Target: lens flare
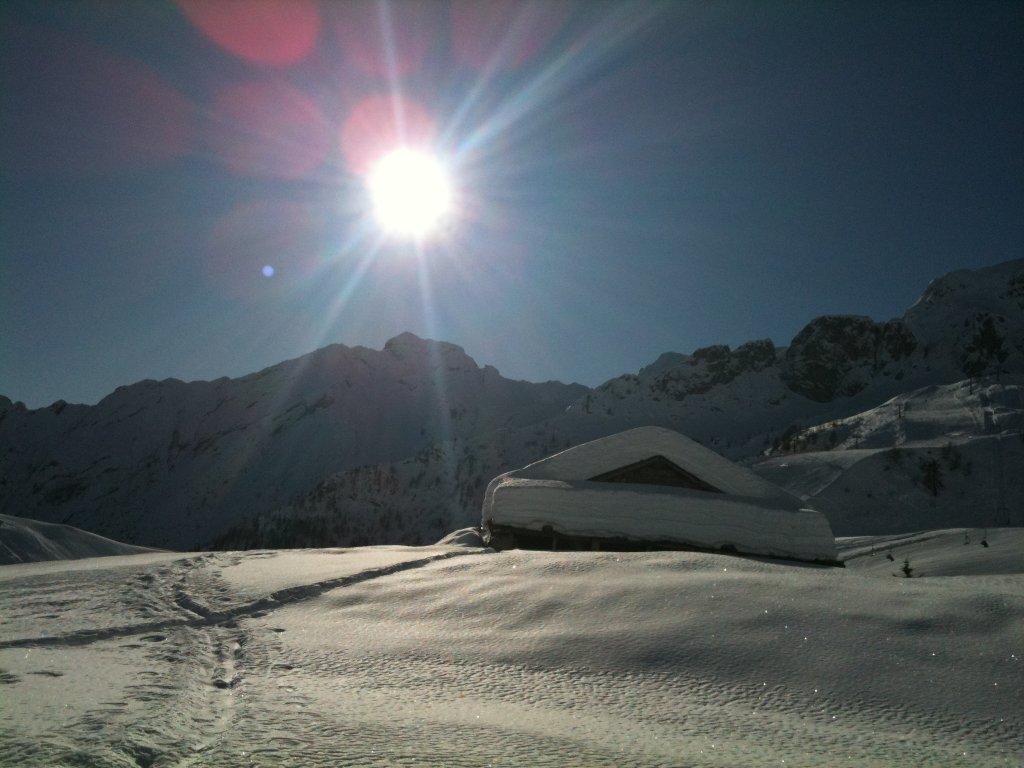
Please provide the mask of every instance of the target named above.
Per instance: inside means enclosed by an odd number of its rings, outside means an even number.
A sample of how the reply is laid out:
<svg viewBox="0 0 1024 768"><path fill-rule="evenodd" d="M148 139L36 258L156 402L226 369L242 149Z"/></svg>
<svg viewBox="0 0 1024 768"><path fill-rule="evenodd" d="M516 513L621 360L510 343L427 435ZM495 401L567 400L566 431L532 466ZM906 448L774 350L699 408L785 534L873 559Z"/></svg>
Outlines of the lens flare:
<svg viewBox="0 0 1024 768"><path fill-rule="evenodd" d="M340 137L342 151L347 165L355 174L366 174L384 155L398 147L426 147L433 144L437 126L432 115L417 100L395 93L381 93L366 97L351 109L342 127Z"/></svg>
<svg viewBox="0 0 1024 768"><path fill-rule="evenodd" d="M307 58L316 47L321 27L320 11L314 0L291 0L284 2L277 0L177 0L178 6L187 19L206 37L226 51L249 63L273 66L293 65Z"/></svg>
<svg viewBox="0 0 1024 768"><path fill-rule="evenodd" d="M0 78L3 82L0 103L0 166L4 171L60 177L89 176L164 167L194 149L196 138L196 109L189 99L154 69L108 48L87 37L55 27L4 19L0 23Z"/></svg>
<svg viewBox="0 0 1024 768"><path fill-rule="evenodd" d="M477 70L511 71L518 70L539 56L566 23L570 15L570 5L563 3L553 3L548 0L456 0L451 7L451 33L453 49L460 62Z"/></svg>
<svg viewBox="0 0 1024 768"><path fill-rule="evenodd" d="M374 0L346 0L332 5L336 37L346 61L353 67L363 73L377 78L402 77L418 70L443 29L439 28L437 8L431 4L405 3L390 5Z"/></svg>
<svg viewBox="0 0 1024 768"><path fill-rule="evenodd" d="M240 175L280 179L299 179L314 172L327 155L332 144L331 129L316 100L290 84L279 81L252 80L233 85L216 92L207 138L207 143L211 153L233 172Z"/></svg>

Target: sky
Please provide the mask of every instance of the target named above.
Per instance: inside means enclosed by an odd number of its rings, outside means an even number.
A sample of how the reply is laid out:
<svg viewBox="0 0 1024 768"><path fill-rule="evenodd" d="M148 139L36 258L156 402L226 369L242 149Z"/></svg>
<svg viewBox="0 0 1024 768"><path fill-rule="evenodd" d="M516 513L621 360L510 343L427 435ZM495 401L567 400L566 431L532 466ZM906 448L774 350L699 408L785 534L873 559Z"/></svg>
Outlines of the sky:
<svg viewBox="0 0 1024 768"><path fill-rule="evenodd" d="M455 343L510 378L595 384L651 363L662 353L767 338L784 347L807 322L823 313L899 317L935 276L1024 256L1024 4L1017 2L467 2L184 0L158 2L7 0L0 10L0 394L38 408L56 400L95 403L118 386L144 379L203 379L242 375L333 343L376 348L403 331ZM370 211L365 172L382 153L398 144L430 149L450 171L455 207L443 233L427 241L402 241L382 234Z"/></svg>

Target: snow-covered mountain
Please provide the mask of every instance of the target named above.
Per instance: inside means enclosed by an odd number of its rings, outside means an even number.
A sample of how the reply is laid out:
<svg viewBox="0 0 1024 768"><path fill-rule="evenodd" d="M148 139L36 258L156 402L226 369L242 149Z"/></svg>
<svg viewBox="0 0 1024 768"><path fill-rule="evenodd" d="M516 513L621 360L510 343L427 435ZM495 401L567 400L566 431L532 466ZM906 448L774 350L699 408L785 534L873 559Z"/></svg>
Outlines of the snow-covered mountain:
<svg viewBox="0 0 1024 768"><path fill-rule="evenodd" d="M0 512L54 522L68 523L132 543L179 548L203 545L248 516L276 508L332 474L351 467L401 459L445 438L462 438L534 423L562 411L587 388L553 382L538 384L504 379L493 366L480 367L458 346L404 334L388 341L382 351L334 345L239 379L224 378L211 382L147 381L120 388L93 407L60 402L34 411L0 398Z"/></svg>
<svg viewBox="0 0 1024 768"><path fill-rule="evenodd" d="M578 443L637 426L658 425L675 429L752 468L819 507L841 533L895 532L946 525L1006 525L1024 515L1024 489L1007 479L1002 502L994 489L989 457L996 449L1010 467L1016 448L1010 436L1021 433L1024 402L1018 401L1024 380L1024 259L973 272L956 272L935 280L904 317L879 324L865 317L820 317L802 330L787 349L776 348L770 340L753 341L732 350L722 345L700 349L691 354L667 353L635 374L616 377L579 398L568 410L540 423L474 438L440 443L398 463L355 468L325 480L313 492L227 533L222 546L313 546L319 541L360 543L433 541L447 530L477 523L484 489L492 477ZM900 423L870 444L876 451L899 444L914 466L931 461L929 453L953 441L961 453L978 453L976 476L949 480L949 489L936 495L916 479L922 470L908 470L905 486L879 497L873 490L877 478L867 471L874 461L861 465L863 437L839 439L838 424L877 421L879 413ZM826 494L820 468L805 458L789 462L783 456L812 448L829 451ZM803 446L798 437L804 433L823 437L817 445ZM912 400L901 420L892 403ZM846 470L855 472L848 480L837 482ZM807 484L822 486L811 495Z"/></svg>
<svg viewBox="0 0 1024 768"><path fill-rule="evenodd" d="M936 280L901 318L879 323L865 317L835 316L813 319L785 349L761 339L737 347L711 346L689 354L667 353L636 373L617 377L592 390L578 385L511 383L489 366L481 368L458 347L403 334L378 351L336 345L240 379L209 382L144 382L117 390L95 407L56 404L31 412L0 398L0 512L74 524L125 541L168 547L308 546L429 542L455 528L477 522L484 490L491 477L578 443L637 426L654 425L674 429L735 460L753 465L769 452L765 475L820 505L844 533L869 533L857 525L888 515L893 531L925 516L904 510L929 508L925 495L951 505L943 525L996 524L1024 502L1017 486L1007 486L1007 502L991 504L992 492L967 478L948 498L917 483L893 491L888 507L867 496L868 486L838 482L828 496L803 492L809 481L796 471L777 473L783 454L806 448L800 435L823 434L833 463L864 473L869 466L837 452L864 449L839 438L840 432L886 402L927 398L913 393L965 382L955 390L1001 402L1001 422L985 426L981 400L971 406L982 421L969 433L938 420L924 455L953 441L961 453L979 451L977 470L987 465L983 447L965 445L970 439L1019 434L1021 405L1013 399L1024 384L1024 259L979 270L954 272ZM896 425L871 444L880 451L897 444Z"/></svg>
<svg viewBox="0 0 1024 768"><path fill-rule="evenodd" d="M899 319L879 323L862 316L826 316L813 320L797 334L788 348L778 349L768 340L750 342L733 350L723 345L700 349L689 355L667 354L637 374L614 378L583 398L574 408L586 415L629 423L646 422L670 425L736 459L755 456L783 433L869 409L900 393L935 384L946 384L977 376L992 376L1010 381L1024 374L1024 259L972 272L955 272L933 281L920 300Z"/></svg>

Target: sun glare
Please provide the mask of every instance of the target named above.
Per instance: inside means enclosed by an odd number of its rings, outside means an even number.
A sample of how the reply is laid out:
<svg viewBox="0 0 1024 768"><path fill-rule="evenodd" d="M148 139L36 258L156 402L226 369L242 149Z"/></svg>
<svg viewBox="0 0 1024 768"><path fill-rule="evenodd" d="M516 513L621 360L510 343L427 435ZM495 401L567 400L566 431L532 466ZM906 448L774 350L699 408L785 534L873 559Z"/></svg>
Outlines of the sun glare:
<svg viewBox="0 0 1024 768"><path fill-rule="evenodd" d="M452 191L448 175L438 159L426 153L401 147L384 156L371 170L368 177L368 186L376 219L386 233L401 237L423 239L437 232L451 211Z"/></svg>

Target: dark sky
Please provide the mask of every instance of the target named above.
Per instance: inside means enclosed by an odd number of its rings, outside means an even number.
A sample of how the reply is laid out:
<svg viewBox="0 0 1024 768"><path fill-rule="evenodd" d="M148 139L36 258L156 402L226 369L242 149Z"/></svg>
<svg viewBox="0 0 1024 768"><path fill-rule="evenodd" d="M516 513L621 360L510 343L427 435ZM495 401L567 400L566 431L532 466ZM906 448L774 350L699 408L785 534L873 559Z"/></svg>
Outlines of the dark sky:
<svg viewBox="0 0 1024 768"><path fill-rule="evenodd" d="M36 408L56 400L94 403L119 385L145 378L237 376L334 342L375 347L402 331L453 342L513 378L596 383L652 362L660 353L768 337L783 346L815 315L850 312L885 319L902 314L934 276L1024 256L1024 2L377 3L241 2L8 2L0 6L0 393ZM361 170L378 152L400 140L432 146L451 168L457 190L456 218L443 238L419 246L382 239L368 212Z"/></svg>

